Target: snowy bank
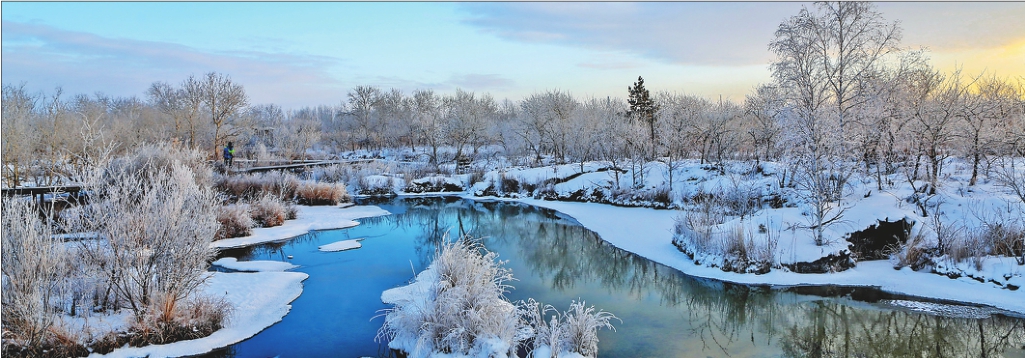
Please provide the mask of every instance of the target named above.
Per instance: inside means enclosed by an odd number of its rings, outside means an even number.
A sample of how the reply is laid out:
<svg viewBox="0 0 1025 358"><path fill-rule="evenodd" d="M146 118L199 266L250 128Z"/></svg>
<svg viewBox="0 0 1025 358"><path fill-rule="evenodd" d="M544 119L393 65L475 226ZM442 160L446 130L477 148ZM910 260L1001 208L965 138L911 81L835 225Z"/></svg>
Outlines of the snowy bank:
<svg viewBox="0 0 1025 358"><path fill-rule="evenodd" d="M205 294L215 297L222 297L234 307L223 328L204 338L159 345L119 348L106 355L94 354L89 357L172 357L201 354L239 342L255 335L266 328L280 321L290 310L292 301L299 297L302 291L302 281L308 278L308 274L295 272L225 273L214 272L203 289Z"/></svg>
<svg viewBox="0 0 1025 358"><path fill-rule="evenodd" d="M324 230L349 228L359 225L355 219L387 215L391 213L376 206L354 206L343 208L336 206L296 206L298 219L286 221L283 225L269 228L254 228L251 236L214 241L211 246L218 249L234 248L281 240L305 234L314 230Z"/></svg>
<svg viewBox="0 0 1025 358"><path fill-rule="evenodd" d="M604 204L548 201L533 199L516 199L515 201L556 210L574 218L583 226L597 233L601 238L615 246L693 276L743 284L790 286L815 285L837 285L877 287L883 291L926 298L987 305L1025 315L1025 290L1009 290L988 282L981 282L968 277L953 279L932 273L916 272L907 267L897 271L887 260L858 262L856 267L842 272L821 274L805 274L776 270L760 275L725 272L718 268L697 265L672 244L674 224L674 219L681 211L618 207ZM1025 272L1025 266L1012 266L1019 276Z"/></svg>
<svg viewBox="0 0 1025 358"><path fill-rule="evenodd" d="M225 257L212 262L212 265L219 266L231 270L247 272L280 272L292 269L299 266L284 262L267 260L245 261L239 261L233 257Z"/></svg>

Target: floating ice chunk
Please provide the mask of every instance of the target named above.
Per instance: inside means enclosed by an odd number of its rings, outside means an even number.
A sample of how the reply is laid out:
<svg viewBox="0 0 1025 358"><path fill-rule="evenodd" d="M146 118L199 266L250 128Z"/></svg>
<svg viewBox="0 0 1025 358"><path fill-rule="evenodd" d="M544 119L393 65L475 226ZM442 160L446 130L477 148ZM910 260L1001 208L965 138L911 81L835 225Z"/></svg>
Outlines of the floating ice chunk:
<svg viewBox="0 0 1025 358"><path fill-rule="evenodd" d="M211 263L214 265L237 271L254 272L276 272L288 270L299 266L297 266L286 262L265 260L249 261L239 261L235 258L231 257L225 257Z"/></svg>
<svg viewBox="0 0 1025 358"><path fill-rule="evenodd" d="M346 240L340 241L325 245L319 246L319 251L328 252L342 251L346 250L355 249L361 248L361 244L362 238L356 239Z"/></svg>

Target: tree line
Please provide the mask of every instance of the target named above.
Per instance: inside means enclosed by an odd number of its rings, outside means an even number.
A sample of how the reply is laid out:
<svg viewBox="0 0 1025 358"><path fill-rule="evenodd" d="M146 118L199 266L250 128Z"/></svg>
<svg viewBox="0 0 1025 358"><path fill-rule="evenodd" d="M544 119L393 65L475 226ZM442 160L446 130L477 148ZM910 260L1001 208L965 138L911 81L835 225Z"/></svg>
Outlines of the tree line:
<svg viewBox="0 0 1025 358"><path fill-rule="evenodd" d="M933 67L924 51L900 47L901 30L896 22L886 22L871 3L818 3L781 22L769 47L777 56L770 66L774 81L758 86L740 102L666 91L650 94L641 78L627 89L628 98L579 98L560 90L539 91L520 100L496 100L489 94L457 90L450 94L422 88L410 94L371 86L355 86L340 103L286 111L274 104L250 105L244 87L219 72L189 77L178 84L154 82L143 98L78 95L66 99L59 88L50 96L29 94L23 86L3 85L3 176L9 186L31 178L38 183L57 180L64 167L89 161L89 157L168 139L184 146L207 149L214 158L218 147L231 140L242 147L243 156L306 159L314 148L326 152L404 148L433 165L478 159L482 148L495 148L525 164L564 163L603 160L628 166L660 160L672 167L685 158L715 163L726 160L783 161L794 164L795 175L816 176L824 172L829 180L803 180L815 192L828 193L827 187L840 187L853 170L872 171L879 178L909 167L909 175L936 183L946 158L962 157L972 165L971 185L996 157L1025 156L1025 78L1003 78L991 73L967 74L959 69L947 74Z"/></svg>

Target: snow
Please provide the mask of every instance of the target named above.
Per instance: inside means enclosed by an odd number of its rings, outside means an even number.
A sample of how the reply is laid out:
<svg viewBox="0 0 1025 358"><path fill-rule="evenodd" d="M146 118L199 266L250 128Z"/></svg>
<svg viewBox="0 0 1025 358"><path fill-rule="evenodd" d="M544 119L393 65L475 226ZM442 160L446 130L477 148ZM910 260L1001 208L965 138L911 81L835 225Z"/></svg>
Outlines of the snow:
<svg viewBox="0 0 1025 358"><path fill-rule="evenodd" d="M302 291L302 281L309 277L306 273L289 272L226 273L213 272L203 290L207 295L222 297L232 304L234 311L230 314L225 327L204 338L161 345L120 348L106 355L93 354L89 357L172 357L201 354L239 342L255 335L264 329L280 321L289 311L291 307L290 303L298 297Z"/></svg>
<svg viewBox="0 0 1025 358"><path fill-rule="evenodd" d="M299 266L284 262L267 260L239 261L233 257L224 257L211 263L217 266L232 270L247 272L279 272L289 270Z"/></svg>
<svg viewBox="0 0 1025 358"><path fill-rule="evenodd" d="M674 218L681 211L619 207L601 204L548 201L533 199L515 199L521 202L559 211L574 218L583 226L595 232L603 239L615 246L693 276L743 284L789 286L822 285L871 286L889 292L927 298L987 305L1025 315L1025 290L1014 291L1003 289L992 283L983 283L967 278L953 280L941 275L914 271L909 268L895 270L890 262L884 260L859 262L856 267L842 272L822 274L804 274L776 270L760 275L725 272L718 268L696 265L672 244ZM1016 265L1015 270L1020 273L1024 268ZM1015 281L1021 284L1021 276L1016 276Z"/></svg>
<svg viewBox="0 0 1025 358"><path fill-rule="evenodd" d="M340 241L324 245L318 247L319 251L326 252L333 252L342 251L361 248L362 246L360 242L364 239L352 239L350 240L346 240Z"/></svg>
<svg viewBox="0 0 1025 358"><path fill-rule="evenodd" d="M285 239L305 234L314 230L344 229L360 225L355 219L387 215L391 213L376 206L355 206L344 208L336 206L296 206L298 211L297 219L286 221L283 225L269 228L253 228L251 236L214 241L210 246L220 249L248 246Z"/></svg>

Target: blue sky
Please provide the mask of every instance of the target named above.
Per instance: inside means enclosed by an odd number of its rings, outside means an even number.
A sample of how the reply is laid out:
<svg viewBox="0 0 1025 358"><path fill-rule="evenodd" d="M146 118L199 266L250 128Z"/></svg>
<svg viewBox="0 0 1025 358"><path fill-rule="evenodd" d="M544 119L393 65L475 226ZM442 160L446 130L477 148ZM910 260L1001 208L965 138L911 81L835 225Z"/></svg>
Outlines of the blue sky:
<svg viewBox="0 0 1025 358"><path fill-rule="evenodd" d="M50 93L58 84L69 94L102 92L114 96L141 96L153 81L179 82L190 75L215 71L228 74L247 89L253 103L275 103L287 108L341 102L352 86L367 85L411 91L422 87L450 93L457 88L515 100L540 90L561 89L580 97L626 96L626 88L641 74L650 88L740 100L756 85L769 80L768 63L773 59L766 46L780 21L797 13L804 3L298 3L191 2L185 3L116 2L2 3L2 79L4 84L25 83L30 90ZM1005 76L1025 76L1025 3L881 3L878 8L888 20L900 19L904 30L903 46L930 48L935 66L945 70L961 64L969 74L986 70Z"/></svg>

